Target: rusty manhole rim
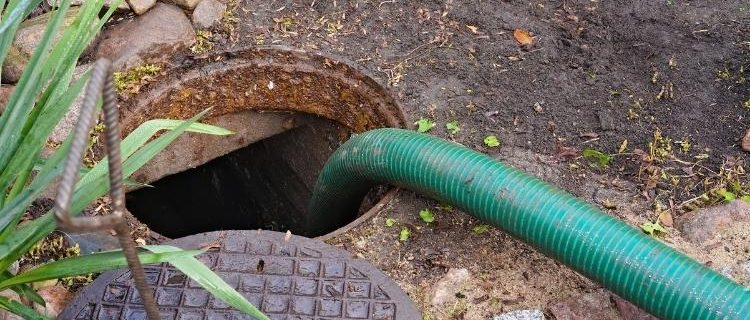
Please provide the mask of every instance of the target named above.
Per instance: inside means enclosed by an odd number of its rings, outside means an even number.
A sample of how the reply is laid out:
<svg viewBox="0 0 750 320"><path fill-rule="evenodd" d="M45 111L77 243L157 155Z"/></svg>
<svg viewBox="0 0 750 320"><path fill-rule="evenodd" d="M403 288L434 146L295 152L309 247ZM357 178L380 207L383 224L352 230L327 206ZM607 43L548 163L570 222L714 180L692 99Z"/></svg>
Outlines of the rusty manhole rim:
<svg viewBox="0 0 750 320"><path fill-rule="evenodd" d="M347 59L333 55L307 51L286 46L256 46L220 52L206 56L185 58L181 61L175 61L176 67L170 68L143 87L140 93L121 103L124 133L127 134L141 123L154 118L186 118L202 110L186 110L183 104L198 106L194 101L180 101L176 107L174 96L186 90L205 90L208 86L190 87L188 83L210 79L213 84L214 76L219 82L234 75L236 70L259 70L263 68L282 70L292 73L296 72L332 80L350 90L349 95L366 99L373 104L374 108L342 107L344 111L338 110L316 109L321 104L307 96L301 97L311 103L306 104L303 99L298 106L280 107L272 101L254 101L242 103L242 97L226 97L223 104L211 105L212 100L220 101L223 96L217 99L218 94L206 94L203 100L198 103L201 108L211 106L214 110L202 120L210 120L215 117L245 110L295 112L314 114L331 120L356 133L380 127L391 127L402 128L406 127L406 118L401 105L384 85L375 81L371 74ZM370 219L383 209L397 196L399 189L395 187L389 187L385 194L360 216L343 226L328 233L314 238L323 241L342 235ZM363 115L361 117L343 119L336 117L344 114ZM298 79L288 78L288 82L294 82ZM163 104L168 108L156 109ZM298 98L296 90L292 98ZM376 124L374 118L379 118L380 122ZM257 106L266 103L265 108ZM330 95L321 98L331 99ZM143 181L149 183L154 181Z"/></svg>

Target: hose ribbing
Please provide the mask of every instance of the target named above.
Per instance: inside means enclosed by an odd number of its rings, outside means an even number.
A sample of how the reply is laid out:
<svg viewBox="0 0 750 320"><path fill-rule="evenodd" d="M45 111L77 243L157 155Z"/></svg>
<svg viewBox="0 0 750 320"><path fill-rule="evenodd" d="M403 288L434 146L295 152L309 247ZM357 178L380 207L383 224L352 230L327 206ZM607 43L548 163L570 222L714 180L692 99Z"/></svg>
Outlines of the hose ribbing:
<svg viewBox="0 0 750 320"><path fill-rule="evenodd" d="M432 136L405 130L388 128L374 130L355 136L339 148L330 158L319 177L310 204L307 224L312 233L325 231L325 221L344 219L356 213L361 201L371 187L377 184L390 184L418 192L451 204L471 215L488 222L533 246L543 253L558 260L656 316L665 319L750 319L750 291L655 239L565 192L483 154Z"/></svg>

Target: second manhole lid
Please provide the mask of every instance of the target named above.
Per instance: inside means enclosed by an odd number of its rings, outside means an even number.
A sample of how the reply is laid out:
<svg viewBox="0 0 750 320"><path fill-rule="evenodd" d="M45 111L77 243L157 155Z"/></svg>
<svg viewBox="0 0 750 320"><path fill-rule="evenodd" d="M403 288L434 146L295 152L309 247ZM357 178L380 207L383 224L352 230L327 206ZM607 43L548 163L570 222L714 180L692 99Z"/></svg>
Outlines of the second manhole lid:
<svg viewBox="0 0 750 320"><path fill-rule="evenodd" d="M222 231L199 234L174 240L170 244L186 249L204 248L210 246L214 248L197 257L272 319L421 319L420 314L405 293L388 277L365 261L352 258L349 253L316 240L295 236L285 239L286 234L270 231ZM171 265L145 266L148 283L154 288L157 303L163 319L253 319L219 301ZM145 312L129 272L125 270L105 273L84 289L62 313L59 319L146 319Z"/></svg>

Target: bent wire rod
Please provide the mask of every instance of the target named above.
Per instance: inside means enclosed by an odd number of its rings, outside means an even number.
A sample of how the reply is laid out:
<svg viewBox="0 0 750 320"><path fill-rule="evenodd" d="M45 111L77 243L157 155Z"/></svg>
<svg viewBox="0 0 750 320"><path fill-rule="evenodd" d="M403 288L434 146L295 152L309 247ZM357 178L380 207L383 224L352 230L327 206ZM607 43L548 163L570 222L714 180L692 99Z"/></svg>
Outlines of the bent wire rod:
<svg viewBox="0 0 750 320"><path fill-rule="evenodd" d="M144 271L137 254L136 248L131 239L129 229L123 217L123 213L125 209L123 179L122 160L120 150L120 141L119 114L110 60L100 59L94 65L85 93L78 121L74 129L71 148L65 163L55 203L55 215L58 226L61 230L73 232L84 232L114 229L127 261L131 274L144 306L149 320L156 320L160 319L151 288L147 284ZM108 159L110 194L113 212L109 215L94 217L76 217L70 216L70 209L74 187L76 182L84 151L96 112L97 99L103 95L103 105L105 128L105 142Z"/></svg>

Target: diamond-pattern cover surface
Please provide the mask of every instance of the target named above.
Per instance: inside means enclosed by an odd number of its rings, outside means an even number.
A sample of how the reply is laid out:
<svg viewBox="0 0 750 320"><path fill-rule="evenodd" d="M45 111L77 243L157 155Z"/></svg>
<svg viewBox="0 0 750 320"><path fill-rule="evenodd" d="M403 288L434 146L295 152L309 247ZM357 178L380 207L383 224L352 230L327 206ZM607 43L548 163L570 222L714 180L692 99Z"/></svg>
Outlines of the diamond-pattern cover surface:
<svg viewBox="0 0 750 320"><path fill-rule="evenodd" d="M274 320L393 319L404 320L421 319L420 314L406 295L391 279L365 261L351 258L350 254L316 240L268 231L222 231L199 234L175 240L169 244L186 249L213 248L196 257L213 270L257 307ZM197 320L240 319L254 319L233 309L214 297L178 270L167 264L145 266L146 276L153 289L163 319ZM61 315L59 319L146 319L142 303L128 270L104 273L80 293Z"/></svg>

